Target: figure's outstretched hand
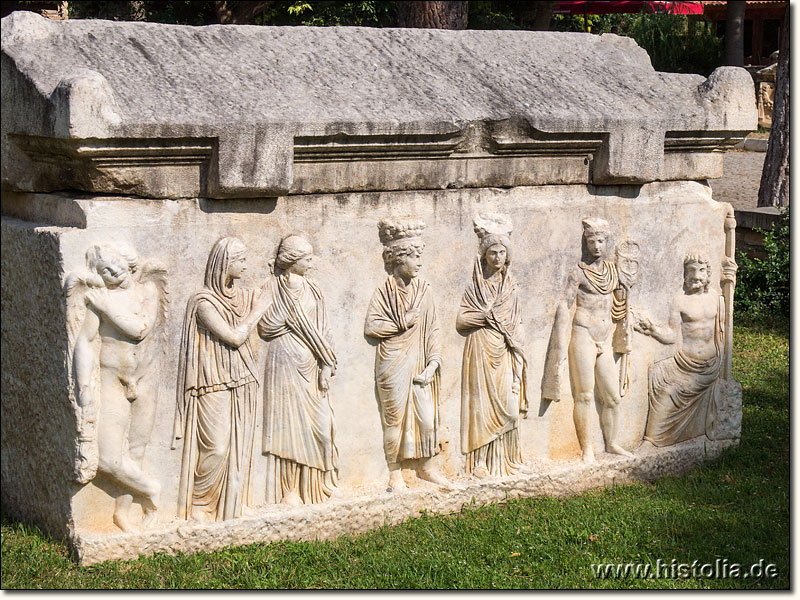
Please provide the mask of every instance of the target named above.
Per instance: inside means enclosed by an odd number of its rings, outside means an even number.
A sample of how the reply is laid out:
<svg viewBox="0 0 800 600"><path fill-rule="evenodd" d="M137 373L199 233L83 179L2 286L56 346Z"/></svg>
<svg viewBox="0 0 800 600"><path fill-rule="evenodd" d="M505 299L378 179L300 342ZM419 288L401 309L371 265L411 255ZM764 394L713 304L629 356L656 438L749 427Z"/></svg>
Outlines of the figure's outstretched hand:
<svg viewBox="0 0 800 600"><path fill-rule="evenodd" d="M634 330L644 335L652 335L654 332L654 326L648 317L643 315L639 315L634 324Z"/></svg>

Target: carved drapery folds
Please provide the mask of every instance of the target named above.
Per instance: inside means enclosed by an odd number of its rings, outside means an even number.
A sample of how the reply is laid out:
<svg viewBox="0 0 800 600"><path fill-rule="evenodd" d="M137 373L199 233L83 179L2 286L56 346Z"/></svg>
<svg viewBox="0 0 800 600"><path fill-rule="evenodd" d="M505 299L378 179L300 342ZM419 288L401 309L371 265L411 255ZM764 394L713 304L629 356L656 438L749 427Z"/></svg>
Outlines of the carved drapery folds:
<svg viewBox="0 0 800 600"><path fill-rule="evenodd" d="M380 407L384 438L384 451L390 472L390 489L403 488L402 467L404 461L417 461L417 476L438 483L445 483L446 479L430 461L438 453L438 439L441 347L440 334L432 292L428 282L417 276L422 265L421 256L425 245L421 238L425 225L421 220L411 218L399 220L382 219L378 225L385 269L390 275L375 291L369 305L365 325L365 335L377 341L375 368L375 383Z"/></svg>
<svg viewBox="0 0 800 600"><path fill-rule="evenodd" d="M182 439L182 457L178 488L178 517L221 521L238 517L253 503L253 451L259 397L263 398L262 454L266 457L266 503L301 505L327 501L339 485L339 462L331 383L339 368L331 323L321 287L308 276L315 250L305 236L293 233L282 238L262 289L246 289L237 284L246 267L246 246L236 238L222 238L213 247L206 263L204 287L189 297L183 323L179 356L173 449ZM632 388L630 357L637 347L635 332L678 347L674 354L649 366L645 439L656 446L669 446L703 435L715 440L738 436L737 406L730 405L730 323L736 267L733 257L735 220L730 215L725 219L726 255L722 260L721 296L710 293L711 262L700 251L688 253L684 262L684 291L673 299L669 325L654 325L642 310L632 308L632 292L640 278L640 245L627 238L612 246L610 223L594 216L582 220L582 260L569 271L565 293L558 305L542 383L542 399L560 400L562 370L568 367L575 429L585 462L595 458L589 414L597 405L606 452L630 456L619 440L630 433L620 422L620 403L644 401L627 395ZM170 346L166 336L167 278L165 269L119 244L93 244L86 250L86 271L69 275L65 283L78 434L76 438L75 479L85 484L102 472L124 490L115 499L114 523L127 532L138 528L130 509L134 502L141 504L144 526L154 523L162 486L142 465L157 413L153 362ZM421 277L424 221L412 218L382 219L378 225L386 278L375 290L369 303L363 332L376 348L374 376L391 491L405 488L404 470L413 469L418 478L439 484L448 483L439 466L442 344L432 286ZM464 338L461 372L461 446L466 474L479 478L513 475L524 462L519 424L528 414L527 358L521 292L533 282L512 276L511 219L503 213L483 212L472 219L478 243L470 280L457 310L456 329ZM256 329L266 351L262 397L253 334Z"/></svg>
<svg viewBox="0 0 800 600"><path fill-rule="evenodd" d="M479 214L472 220L479 239L478 254L473 265L472 279L465 291L458 313L456 328L466 336L463 356L461 382L461 447L466 456L466 472L478 477L509 475L523 462L519 437L519 417L527 413L526 377L527 363L524 350L523 316L520 305L517 282L510 273L512 224L505 214Z"/></svg>
<svg viewBox="0 0 800 600"><path fill-rule="evenodd" d="M267 457L267 502L281 502L292 505L316 503L326 500L333 492L338 480L338 451L334 441L335 423L329 387L337 366L332 334L323 295L317 283L305 276L312 264L313 249L310 243L301 235L289 235L281 241L274 264L274 273L269 282L270 307L258 323L258 333L267 344L264 390L263 452Z"/></svg>
<svg viewBox="0 0 800 600"><path fill-rule="evenodd" d="M242 507L252 505L251 470L258 382L250 334L267 308L268 296L261 290L245 289L235 284L245 270L246 248L240 240L228 237L220 239L213 247L206 265L204 287L189 298L185 315L180 349L173 449L180 438L184 439L178 501L178 517L218 520L234 518L242 515Z"/></svg>
<svg viewBox="0 0 800 600"><path fill-rule="evenodd" d="M648 374L648 392L649 410L644 439L658 447L672 445L704 435L711 439L727 439L738 434L740 406L730 407L729 397L736 397L729 392L736 384L730 380L730 357L733 291L737 266L733 259L735 222L730 210L725 222L726 254L722 261L721 295L709 291L713 270L710 259L700 251L694 250L687 253L683 262L683 290L672 299L668 325L655 325L646 315L640 314L635 325L636 331L652 337L663 344L676 344L676 354L651 365Z"/></svg>

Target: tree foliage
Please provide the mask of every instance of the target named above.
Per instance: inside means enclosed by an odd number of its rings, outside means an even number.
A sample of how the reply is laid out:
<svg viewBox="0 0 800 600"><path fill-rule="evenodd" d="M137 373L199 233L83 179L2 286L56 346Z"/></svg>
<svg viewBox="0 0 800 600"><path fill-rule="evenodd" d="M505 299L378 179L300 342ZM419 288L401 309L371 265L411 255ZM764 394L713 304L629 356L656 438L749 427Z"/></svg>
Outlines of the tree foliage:
<svg viewBox="0 0 800 600"><path fill-rule="evenodd" d="M740 253L738 258L739 268L737 277L736 296L737 311L743 311L753 316L771 318L777 314L789 317L790 306L789 263L790 255L789 210L787 206L782 212L779 220L771 230L764 232L764 244L765 258L749 258L745 253Z"/></svg>
<svg viewBox="0 0 800 600"><path fill-rule="evenodd" d="M609 33L615 27L619 35L631 37L650 55L652 66L658 71L701 74L707 76L723 62L723 40L717 37L713 23L702 18L670 14L633 13L629 14L587 15L587 24L590 32L598 34ZM583 16L556 15L554 19L554 29L562 31L583 31Z"/></svg>

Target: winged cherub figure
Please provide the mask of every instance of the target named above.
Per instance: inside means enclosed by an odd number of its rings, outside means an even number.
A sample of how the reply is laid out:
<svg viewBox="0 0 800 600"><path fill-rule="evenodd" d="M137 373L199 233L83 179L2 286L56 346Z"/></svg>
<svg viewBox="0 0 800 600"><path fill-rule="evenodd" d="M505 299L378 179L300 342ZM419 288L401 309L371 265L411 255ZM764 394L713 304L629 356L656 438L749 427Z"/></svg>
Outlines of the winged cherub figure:
<svg viewBox="0 0 800 600"><path fill-rule="evenodd" d="M70 366L77 388L78 437L75 475L78 482L89 483L99 470L127 492L116 497L113 522L125 532L136 530L129 513L134 499L141 503L144 516L142 524L146 527L154 522L160 494L160 483L143 470L142 463L154 422L157 393L154 363L160 350L157 346L164 334L168 300L166 272L164 268L149 261L139 267L136 253L120 246L102 243L90 246L85 254L88 273L69 275L65 283L71 355Z"/></svg>

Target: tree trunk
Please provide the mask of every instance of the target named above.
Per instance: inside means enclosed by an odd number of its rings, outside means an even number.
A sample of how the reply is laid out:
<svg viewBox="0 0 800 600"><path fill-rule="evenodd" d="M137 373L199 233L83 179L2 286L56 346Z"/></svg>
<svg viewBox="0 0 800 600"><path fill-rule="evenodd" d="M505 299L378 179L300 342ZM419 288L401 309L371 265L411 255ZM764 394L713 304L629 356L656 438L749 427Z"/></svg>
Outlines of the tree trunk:
<svg viewBox="0 0 800 600"><path fill-rule="evenodd" d="M466 29L468 22L468 1L401 1L397 5L398 26L411 28Z"/></svg>
<svg viewBox="0 0 800 600"><path fill-rule="evenodd" d="M726 10L725 49L725 64L731 66L744 66L744 28L746 1L727 1Z"/></svg>
<svg viewBox="0 0 800 600"><path fill-rule="evenodd" d="M789 206L789 149L790 145L789 116L789 10L787 6L781 29L781 36L778 61L771 130L766 153L758 196L758 207L772 206L779 207Z"/></svg>
<svg viewBox="0 0 800 600"><path fill-rule="evenodd" d="M214 8L220 24L250 24L259 15L272 5L274 1L233 0L230 3L226 0L214 0Z"/></svg>
<svg viewBox="0 0 800 600"><path fill-rule="evenodd" d="M535 3L536 11L531 28L531 30L540 31L545 31L549 30L554 11L558 4L558 1L541 1Z"/></svg>

